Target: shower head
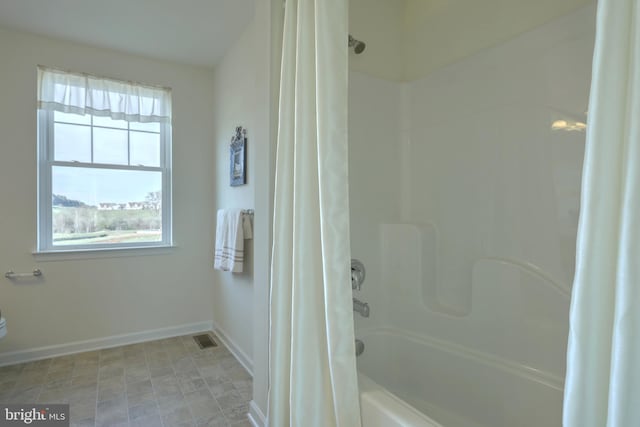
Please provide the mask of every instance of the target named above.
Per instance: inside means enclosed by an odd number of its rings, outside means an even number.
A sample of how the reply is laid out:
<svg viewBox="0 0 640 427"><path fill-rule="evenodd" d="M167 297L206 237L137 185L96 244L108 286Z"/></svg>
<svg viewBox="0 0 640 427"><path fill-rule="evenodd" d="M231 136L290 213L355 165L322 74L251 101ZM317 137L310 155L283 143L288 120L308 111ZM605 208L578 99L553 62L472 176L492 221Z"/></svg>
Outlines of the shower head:
<svg viewBox="0 0 640 427"><path fill-rule="evenodd" d="M355 53L358 54L362 53L365 49L366 45L365 43L354 38L350 35L348 37L348 47L353 48Z"/></svg>

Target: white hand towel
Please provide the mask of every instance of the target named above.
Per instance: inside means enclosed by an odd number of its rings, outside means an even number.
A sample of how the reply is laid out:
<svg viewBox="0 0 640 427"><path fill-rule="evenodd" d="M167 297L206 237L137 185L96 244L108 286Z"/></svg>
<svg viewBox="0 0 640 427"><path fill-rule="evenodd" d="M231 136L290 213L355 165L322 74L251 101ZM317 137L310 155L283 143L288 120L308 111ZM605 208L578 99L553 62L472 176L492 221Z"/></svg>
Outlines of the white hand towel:
<svg viewBox="0 0 640 427"><path fill-rule="evenodd" d="M220 209L217 213L216 238L214 261L214 268L223 271L230 271L236 273L243 271L244 253L244 239L243 214L241 209Z"/></svg>
<svg viewBox="0 0 640 427"><path fill-rule="evenodd" d="M244 238L245 240L249 240L253 238L252 223L252 215L246 214L242 214L243 220L243 228Z"/></svg>

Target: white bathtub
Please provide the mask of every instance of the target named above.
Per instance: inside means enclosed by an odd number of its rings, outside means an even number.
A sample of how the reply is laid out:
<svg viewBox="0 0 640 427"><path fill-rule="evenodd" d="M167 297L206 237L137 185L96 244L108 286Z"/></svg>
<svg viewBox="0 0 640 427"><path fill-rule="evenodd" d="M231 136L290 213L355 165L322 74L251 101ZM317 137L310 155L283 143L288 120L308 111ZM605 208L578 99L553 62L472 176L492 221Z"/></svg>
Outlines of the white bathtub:
<svg viewBox="0 0 640 427"><path fill-rule="evenodd" d="M561 427L562 381L532 369L448 343L409 335L399 330L379 329L366 332L360 331L358 336L365 344L365 352L357 359L360 374L363 427Z"/></svg>
<svg viewBox="0 0 640 427"><path fill-rule="evenodd" d="M361 411L363 427L443 427L427 416L411 406L363 374L359 374L359 379Z"/></svg>

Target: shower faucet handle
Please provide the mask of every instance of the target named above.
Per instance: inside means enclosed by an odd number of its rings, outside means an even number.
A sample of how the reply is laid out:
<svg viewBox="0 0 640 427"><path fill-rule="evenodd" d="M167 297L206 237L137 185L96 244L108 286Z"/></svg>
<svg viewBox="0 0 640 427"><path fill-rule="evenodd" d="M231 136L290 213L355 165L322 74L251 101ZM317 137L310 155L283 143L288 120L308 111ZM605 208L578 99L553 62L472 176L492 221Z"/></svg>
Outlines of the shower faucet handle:
<svg viewBox="0 0 640 427"><path fill-rule="evenodd" d="M370 308L368 303L361 301L357 298L353 298L353 311L357 312L358 313L363 317L368 318L370 314Z"/></svg>
<svg viewBox="0 0 640 427"><path fill-rule="evenodd" d="M361 290L361 288L366 276L365 268L362 262L356 259L351 259L351 278L352 290Z"/></svg>

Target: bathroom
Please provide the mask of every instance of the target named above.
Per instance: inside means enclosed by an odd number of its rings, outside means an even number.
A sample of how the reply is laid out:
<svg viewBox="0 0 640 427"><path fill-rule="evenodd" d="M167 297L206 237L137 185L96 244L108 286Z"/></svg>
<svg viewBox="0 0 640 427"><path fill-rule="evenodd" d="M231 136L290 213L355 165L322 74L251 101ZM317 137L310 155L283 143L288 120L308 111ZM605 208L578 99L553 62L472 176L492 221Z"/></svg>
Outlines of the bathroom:
<svg viewBox="0 0 640 427"><path fill-rule="evenodd" d="M293 0L196 2L188 12L168 0L152 14L153 2L144 0L121 15L128 2L118 1L111 8L71 1L84 25L72 26L69 14L52 2L37 14L38 0L10 0L0 5L0 54L8 59L0 68L4 98L0 103L0 125L7 141L0 145L0 233L0 259L7 274L0 286L3 337L0 341L0 404L71 403L72 425L156 425L433 427L600 426L608 395L575 390L609 389L586 381L580 357L591 357L582 327L593 312L593 323L602 319L598 298L574 292L575 282L586 288L586 266L597 257L589 230L608 230L599 222L616 215L594 215L593 198L586 198L582 161L595 158L585 148L593 118L601 130L607 114L593 98L607 78L591 79L600 26L600 53L632 32L634 15L615 8L613 0L476 1L464 0ZM172 235L165 246L98 251L40 251L35 69L41 65L172 89ZM252 237L246 241L243 273L214 270L216 210L252 211ZM230 185L229 142L237 125L247 130L245 184ZM82 419L74 416L74 366L85 365L90 356L97 369L91 398L82 397ZM135 378L149 393L128 396L127 357L146 360L147 377ZM30 369L56 377L55 364L67 366L69 383L23 383ZM191 335L210 334L218 343L211 363L194 345ZM628 427L633 412L625 404L613 426ZM116 358L123 363L115 371L100 363ZM614 32L609 20L631 17ZM155 362L172 365L167 375ZM596 337L605 349L612 338ZM186 397L206 393L206 402ZM636 0L623 0L628 12ZM617 199L599 206L619 206ZM599 358L599 370L610 359ZM593 415L587 424L579 414Z"/></svg>

